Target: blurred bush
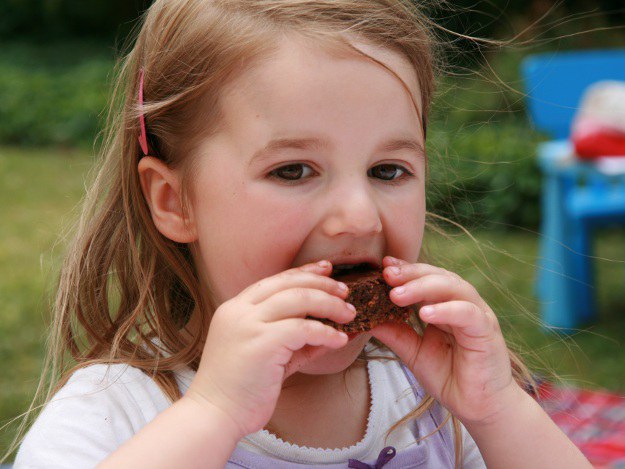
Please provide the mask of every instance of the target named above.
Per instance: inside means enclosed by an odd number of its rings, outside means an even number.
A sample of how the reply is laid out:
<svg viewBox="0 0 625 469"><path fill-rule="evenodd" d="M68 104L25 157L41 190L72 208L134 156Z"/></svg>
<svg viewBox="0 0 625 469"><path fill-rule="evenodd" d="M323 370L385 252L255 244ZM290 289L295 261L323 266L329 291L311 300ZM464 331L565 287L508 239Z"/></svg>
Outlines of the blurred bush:
<svg viewBox="0 0 625 469"><path fill-rule="evenodd" d="M534 229L539 225L541 178L535 157L536 145L546 138L533 130L526 116L524 87L519 75L520 63L524 56L522 51L509 48L503 53L492 54L486 64L471 71L466 71L460 76L452 74L441 79L431 114L428 139L429 182L428 209L471 228L505 229L514 225Z"/></svg>
<svg viewBox="0 0 625 469"><path fill-rule="evenodd" d="M0 44L0 144L83 146L92 144L98 129L99 115L105 110L107 99L107 77L112 70L113 60L101 46L85 44L57 44L44 47L25 44Z"/></svg>
<svg viewBox="0 0 625 469"><path fill-rule="evenodd" d="M130 31L132 24L140 12L149 6L152 0L90 0L86 2L82 0L1 0L0 5L0 39L12 40L28 38L42 40L74 38L98 38L109 41L116 37L123 37Z"/></svg>
<svg viewBox="0 0 625 469"><path fill-rule="evenodd" d="M493 124L486 122L463 127L458 132L434 128L428 140L429 187L427 191L429 210L471 228L505 229L518 226L534 229L538 226L539 220L541 181L535 158L535 148L539 137L525 125L513 122Z"/></svg>
<svg viewBox="0 0 625 469"><path fill-rule="evenodd" d="M558 37L560 26L570 23L569 18L575 17L577 21L573 24L577 31L614 26L619 27L625 23L625 11L621 0L531 0L520 2L513 2L509 0L493 0L478 2L474 0L411 0L426 10L427 14L447 30L479 37L509 37L548 14L549 18L545 33L551 37ZM11 40L28 38L52 40L71 38L98 38L107 41L126 36L138 15L150 6L153 0L48 0L1 0L0 5L0 39ZM476 45L457 36L451 35L457 47L469 51L477 52Z"/></svg>

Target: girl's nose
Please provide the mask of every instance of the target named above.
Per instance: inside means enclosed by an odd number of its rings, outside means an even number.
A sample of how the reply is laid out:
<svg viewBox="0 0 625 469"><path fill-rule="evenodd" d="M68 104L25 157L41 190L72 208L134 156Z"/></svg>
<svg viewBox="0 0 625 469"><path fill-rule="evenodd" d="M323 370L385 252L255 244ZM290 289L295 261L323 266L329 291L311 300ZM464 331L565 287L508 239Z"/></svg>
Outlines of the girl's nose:
<svg viewBox="0 0 625 469"><path fill-rule="evenodd" d="M363 188L352 188L351 190L343 191L330 196L328 205L327 214L323 223L323 229L326 235L331 237L343 234L347 234L357 237L361 237L382 232L382 223L379 212L379 208L369 192Z"/></svg>

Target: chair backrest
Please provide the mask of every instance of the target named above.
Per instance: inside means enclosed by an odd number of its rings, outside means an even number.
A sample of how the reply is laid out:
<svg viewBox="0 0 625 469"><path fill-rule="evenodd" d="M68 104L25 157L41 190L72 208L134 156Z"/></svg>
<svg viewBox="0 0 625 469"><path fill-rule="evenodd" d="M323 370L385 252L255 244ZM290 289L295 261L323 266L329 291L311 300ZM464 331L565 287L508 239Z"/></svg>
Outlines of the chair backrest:
<svg viewBox="0 0 625 469"><path fill-rule="evenodd" d="M625 49L614 49L611 50L577 51L545 53L527 57L521 65L521 71L524 79L527 97L526 101L529 114L537 129L546 132L554 139L563 139L569 136L571 123L584 91L590 84L602 80L625 80Z"/></svg>

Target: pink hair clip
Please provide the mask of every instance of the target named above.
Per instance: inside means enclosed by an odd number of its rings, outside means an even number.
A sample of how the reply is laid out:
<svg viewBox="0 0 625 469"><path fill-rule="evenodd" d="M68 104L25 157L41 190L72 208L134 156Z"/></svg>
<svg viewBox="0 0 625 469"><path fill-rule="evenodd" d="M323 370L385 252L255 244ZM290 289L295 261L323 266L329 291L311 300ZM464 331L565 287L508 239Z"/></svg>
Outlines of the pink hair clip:
<svg viewBox="0 0 625 469"><path fill-rule="evenodd" d="M138 100L141 113L139 117L140 123L140 135L138 139L142 151L145 157L149 152L147 140L146 127L145 122L145 118L143 110L143 93L144 73L143 69L140 70L139 91L139 95Z"/></svg>

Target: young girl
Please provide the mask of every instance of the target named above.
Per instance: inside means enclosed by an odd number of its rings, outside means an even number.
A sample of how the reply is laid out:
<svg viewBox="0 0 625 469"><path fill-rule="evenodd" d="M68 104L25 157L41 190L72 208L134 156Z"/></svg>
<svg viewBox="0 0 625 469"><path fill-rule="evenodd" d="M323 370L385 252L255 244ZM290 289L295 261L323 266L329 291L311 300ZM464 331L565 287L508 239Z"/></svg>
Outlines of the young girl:
<svg viewBox="0 0 625 469"><path fill-rule="evenodd" d="M122 111L114 115L103 166L89 194L79 233L63 269L56 311L55 350L67 350L76 363L25 437L15 467L240 467L255 468L307 466L367 468L448 467L590 467L583 456L523 389L523 369L508 351L495 315L472 286L453 273L418 261L425 221L426 125L433 89L433 43L427 20L406 0L157 0L147 13L136 42L121 69ZM333 266L360 263L381 266L396 305L423 305L411 324L384 324L369 332L347 335L315 319L347 323L355 317L344 286L330 277Z"/></svg>

